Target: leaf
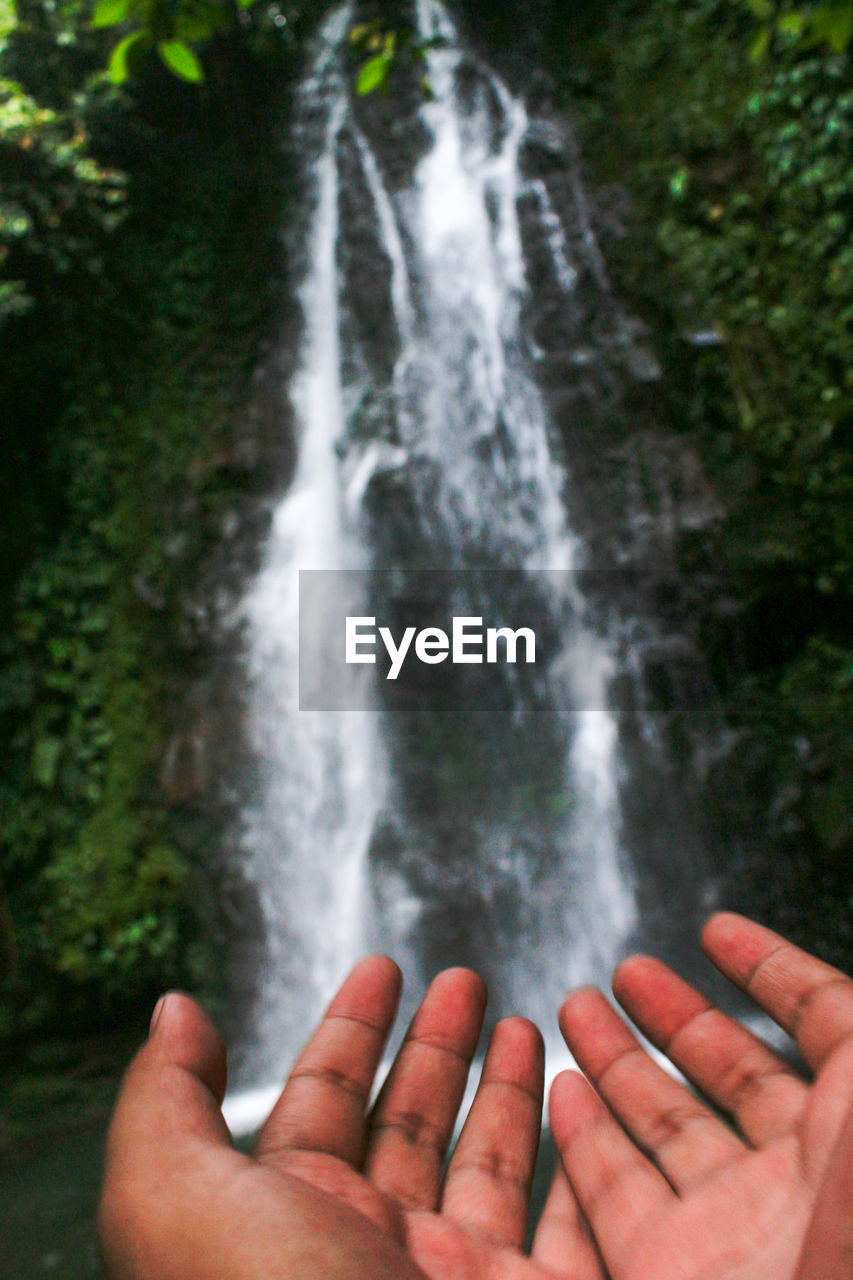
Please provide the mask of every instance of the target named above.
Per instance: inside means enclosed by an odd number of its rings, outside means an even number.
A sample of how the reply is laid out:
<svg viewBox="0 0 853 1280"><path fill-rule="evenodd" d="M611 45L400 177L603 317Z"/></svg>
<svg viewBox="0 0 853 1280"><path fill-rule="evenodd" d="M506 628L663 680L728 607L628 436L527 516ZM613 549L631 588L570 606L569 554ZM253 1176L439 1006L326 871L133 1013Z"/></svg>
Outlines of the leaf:
<svg viewBox="0 0 853 1280"><path fill-rule="evenodd" d="M50 639L48 643L48 650L53 661L59 665L63 665L71 660L73 653L73 646L71 641L66 637L58 636Z"/></svg>
<svg viewBox="0 0 853 1280"><path fill-rule="evenodd" d="M752 14L757 18L763 21L769 20L772 16L773 10L772 0L746 0L747 5Z"/></svg>
<svg viewBox="0 0 853 1280"><path fill-rule="evenodd" d="M853 37L853 5L848 4L833 10L827 37L831 50L838 54L843 53L848 47Z"/></svg>
<svg viewBox="0 0 853 1280"><path fill-rule="evenodd" d="M759 30L754 38L750 43L748 50L748 56L750 61L757 64L763 61L768 51L771 35L771 28L767 25Z"/></svg>
<svg viewBox="0 0 853 1280"><path fill-rule="evenodd" d="M115 47L110 58L107 69L107 75L114 84L122 84L131 73L131 62L135 60L136 55L141 52L150 45L151 41L149 33L143 29L128 35Z"/></svg>
<svg viewBox="0 0 853 1280"><path fill-rule="evenodd" d="M162 60L169 70L178 77L190 83L201 83L204 79L204 73L201 64L193 50L186 44L181 41L172 40L158 44L158 52Z"/></svg>
<svg viewBox="0 0 853 1280"><path fill-rule="evenodd" d="M815 43L827 43L833 53L841 54L847 49L853 36L853 4L848 3L840 5L826 5L816 10L810 15L809 26L809 33Z"/></svg>
<svg viewBox="0 0 853 1280"><path fill-rule="evenodd" d="M238 0L238 7L245 10L251 8L258 0Z"/></svg>
<svg viewBox="0 0 853 1280"><path fill-rule="evenodd" d="M62 743L60 739L49 737L39 740L35 745L32 758L32 772L37 782L46 789L52 788L56 780L59 761L62 750Z"/></svg>
<svg viewBox="0 0 853 1280"><path fill-rule="evenodd" d="M12 280L10 281L0 281L0 323L4 317L20 316L26 314L35 305L34 300L26 291L25 282L20 280Z"/></svg>
<svg viewBox="0 0 853 1280"><path fill-rule="evenodd" d="M348 39L351 46L356 47L365 42L368 37L372 34L375 28L375 23L363 23L353 26L349 33Z"/></svg>
<svg viewBox="0 0 853 1280"><path fill-rule="evenodd" d="M14 4L9 0L0 0L0 39L9 34L15 27L17 23L17 19Z"/></svg>
<svg viewBox="0 0 853 1280"><path fill-rule="evenodd" d="M97 0L91 20L91 27L96 28L105 28L119 24L127 18L133 5L133 0Z"/></svg>
<svg viewBox="0 0 853 1280"><path fill-rule="evenodd" d="M669 190L673 197L677 199L682 199L686 193L689 183L689 170L686 166L682 166L669 178Z"/></svg>
<svg viewBox="0 0 853 1280"><path fill-rule="evenodd" d="M366 95L386 85L390 66L392 60L386 52L364 62L359 72L357 80L356 89L359 95Z"/></svg>
<svg viewBox="0 0 853 1280"><path fill-rule="evenodd" d="M776 22L776 27L780 34L795 37L800 36L803 32L805 25L805 16L800 10L793 10L779 16Z"/></svg>

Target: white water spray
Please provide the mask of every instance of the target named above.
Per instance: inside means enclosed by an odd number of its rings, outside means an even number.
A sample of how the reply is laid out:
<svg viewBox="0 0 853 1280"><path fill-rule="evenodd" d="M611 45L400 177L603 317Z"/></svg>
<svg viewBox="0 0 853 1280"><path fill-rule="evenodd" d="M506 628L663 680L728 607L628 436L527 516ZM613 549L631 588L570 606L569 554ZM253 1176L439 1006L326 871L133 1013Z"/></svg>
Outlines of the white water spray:
<svg viewBox="0 0 853 1280"><path fill-rule="evenodd" d="M518 930L499 978L501 1012L523 1011L550 1027L559 995L570 984L604 977L634 922L633 896L620 851L615 722L605 709L611 659L585 619L586 607L574 581L583 553L567 525L564 474L550 451L546 410L532 376L522 313L527 284L517 202L530 188L519 172L519 151L529 124L524 109L493 74L482 71L472 102L462 105L457 85L462 58L451 21L434 0L418 0L421 35L441 35L449 46L429 53L429 75L436 99L422 107L421 119L432 141L405 192L391 192L368 134L348 122L346 86L335 60L347 26L346 10L329 20L305 95L326 120L321 152L312 162L316 195L310 264L302 294L306 325L301 368L293 391L300 432L297 474L276 513L261 572L246 600L251 731L260 774L255 801L244 817L244 869L258 890L267 930L252 1044L246 1048L243 1080L261 1085L278 1077L339 978L367 942L416 959L417 922L429 910L439 914L456 892L440 862L413 878L403 866L385 871L382 894L371 896L369 850L378 819L395 816L404 846L431 834L408 832L382 717L370 712L298 712L298 570L364 568L377 564L359 512L375 473L406 475L414 459L427 460L436 481L418 519L432 529L447 561L431 567L550 570L548 607L563 628L563 648L548 672L553 708L563 734L561 777L570 803L559 815L512 818L485 810L473 822L478 852L462 886L489 914L501 893L515 899ZM393 405L398 440L350 438L347 407L360 399L342 350L338 239L338 149L343 128L350 126L374 214L377 238L390 264L390 293L399 352L386 396ZM555 213L534 189L567 299L578 279ZM546 830L551 860L545 872L527 860L525 821Z"/></svg>

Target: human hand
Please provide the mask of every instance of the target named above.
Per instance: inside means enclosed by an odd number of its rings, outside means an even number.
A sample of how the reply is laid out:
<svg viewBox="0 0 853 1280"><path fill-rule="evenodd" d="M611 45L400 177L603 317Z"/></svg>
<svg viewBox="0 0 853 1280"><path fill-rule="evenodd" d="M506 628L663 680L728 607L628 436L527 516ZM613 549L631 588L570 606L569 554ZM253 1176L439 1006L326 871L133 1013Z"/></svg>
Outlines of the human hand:
<svg viewBox="0 0 853 1280"><path fill-rule="evenodd" d="M529 1259L523 1254L529 1191L541 1120L543 1061L541 1036L523 1019L507 1019L495 1028L475 1101L445 1175L441 1171L481 1026L486 994L480 980L465 970L449 970L435 979L418 1012L373 1109L366 1102L393 1018L400 986L399 973L389 960L376 956L357 965L332 1002L324 1020L297 1063L251 1157L235 1151L219 1109L225 1086L225 1051L218 1034L194 1001L177 994L167 996L147 1044L131 1065L118 1102L108 1142L99 1224L105 1268L110 1280L334 1280L346 1278L418 1280L577 1280L589 1249L563 1172L557 1174Z"/></svg>
<svg viewBox="0 0 853 1280"><path fill-rule="evenodd" d="M567 1174L601 1256L577 1280L751 1280L850 1280L853 1270L851 1233L853 1129L848 1121L853 1103L853 981L764 928L738 916L723 914L710 919L703 933L703 947L716 966L794 1037L815 1078L808 1084L747 1030L730 1020L657 960L635 956L617 969L612 988L619 1002L641 1030L737 1127L737 1132L652 1061L600 993L588 989L573 994L561 1008L560 1024L570 1049L595 1088L576 1073L563 1073L553 1084L550 1101L551 1125Z"/></svg>

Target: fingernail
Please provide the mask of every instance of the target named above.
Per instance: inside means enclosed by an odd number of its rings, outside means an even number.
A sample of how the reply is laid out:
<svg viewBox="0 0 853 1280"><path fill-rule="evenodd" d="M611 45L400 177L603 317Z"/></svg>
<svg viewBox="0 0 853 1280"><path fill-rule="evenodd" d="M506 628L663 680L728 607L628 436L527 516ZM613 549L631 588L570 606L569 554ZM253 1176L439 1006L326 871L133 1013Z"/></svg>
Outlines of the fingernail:
<svg viewBox="0 0 853 1280"><path fill-rule="evenodd" d="M149 1029L149 1038L155 1031L169 997L169 992L159 998L154 1008L151 1018Z"/></svg>

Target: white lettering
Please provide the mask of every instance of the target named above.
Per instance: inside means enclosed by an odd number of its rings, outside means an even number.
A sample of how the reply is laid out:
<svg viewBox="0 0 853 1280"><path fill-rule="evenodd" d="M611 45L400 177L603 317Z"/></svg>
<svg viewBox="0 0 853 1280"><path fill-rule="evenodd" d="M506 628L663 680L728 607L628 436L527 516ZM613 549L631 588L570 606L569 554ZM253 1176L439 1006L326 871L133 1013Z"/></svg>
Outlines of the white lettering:
<svg viewBox="0 0 853 1280"><path fill-rule="evenodd" d="M532 629L523 627L515 631L506 627L496 629L492 628L488 629L486 641L486 663L494 663L498 662L497 651L497 644L498 638L504 638L506 645L506 661L513 665L517 659L517 650L519 638L523 638L525 645L525 662L530 663L535 663L535 634Z"/></svg>
<svg viewBox="0 0 853 1280"><path fill-rule="evenodd" d="M375 627L375 617L357 616L352 617L348 616L346 620L346 650L345 659L347 664L360 663L376 663L376 654L361 653L358 649L359 645L375 645L375 631L368 634L359 634L359 627Z"/></svg>
<svg viewBox="0 0 853 1280"><path fill-rule="evenodd" d="M426 628L417 635L415 646L415 654L421 662L432 665L444 662L451 646L446 632L438 628Z"/></svg>
<svg viewBox="0 0 853 1280"><path fill-rule="evenodd" d="M387 678L391 680L396 680L401 669L413 637L415 636L416 628L412 626L405 629L400 645L396 646L393 637L389 628L379 627L379 634L392 661Z"/></svg>
<svg viewBox="0 0 853 1280"><path fill-rule="evenodd" d="M397 680L412 646L418 661L428 665L441 664L450 654L453 664L482 664L484 660L482 652L484 642L482 617L466 617L453 618L451 641L447 632L437 627L428 627L419 631L413 626L406 627L398 645L389 627L378 627L378 634L390 659L390 666L386 679ZM506 663L515 664L519 659L519 645L523 641L525 662L529 664L536 662L536 639L534 630L524 627L514 630L508 627L487 629L485 636L486 663L494 664L499 661L498 642L502 640ZM377 638L376 617L354 616L346 618L345 645L346 663L377 663L375 649Z"/></svg>
<svg viewBox="0 0 853 1280"><path fill-rule="evenodd" d="M481 654L467 653L465 647L466 643L482 647L482 631L476 634L467 630L469 626L482 628L482 617L454 617L453 622L453 643L452 660L454 664L468 663L480 664L483 660Z"/></svg>

